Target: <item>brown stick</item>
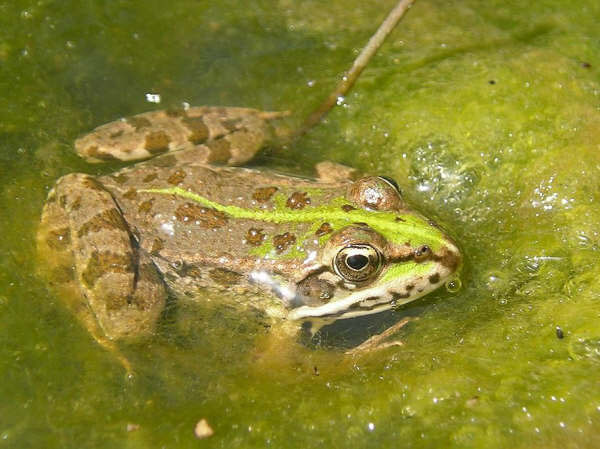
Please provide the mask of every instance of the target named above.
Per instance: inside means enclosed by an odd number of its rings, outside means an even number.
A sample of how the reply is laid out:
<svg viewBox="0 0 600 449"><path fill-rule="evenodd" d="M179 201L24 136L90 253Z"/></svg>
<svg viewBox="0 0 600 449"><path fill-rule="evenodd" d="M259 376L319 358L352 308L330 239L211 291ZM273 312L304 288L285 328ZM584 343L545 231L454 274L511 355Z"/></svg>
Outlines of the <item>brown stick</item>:
<svg viewBox="0 0 600 449"><path fill-rule="evenodd" d="M323 103L313 112L307 117L297 133L297 137L303 135L322 120L322 119L338 101L339 98L345 96L368 63L383 43L389 34L395 27L408 9L415 0L400 0L383 22L354 61L352 66L342 78L335 89Z"/></svg>

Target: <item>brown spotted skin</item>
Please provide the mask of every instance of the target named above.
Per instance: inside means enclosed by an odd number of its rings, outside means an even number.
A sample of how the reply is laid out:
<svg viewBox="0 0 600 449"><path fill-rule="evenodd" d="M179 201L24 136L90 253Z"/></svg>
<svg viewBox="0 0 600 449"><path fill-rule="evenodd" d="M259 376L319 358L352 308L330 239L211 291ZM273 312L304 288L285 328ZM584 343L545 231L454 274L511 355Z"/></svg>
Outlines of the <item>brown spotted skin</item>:
<svg viewBox="0 0 600 449"><path fill-rule="evenodd" d="M197 296L199 289L214 287L214 279L210 271L219 268L240 274L244 278L236 285L244 285L251 289L255 287L248 281L249 272L256 270L266 270L293 281L305 279L311 267L302 265L302 258L284 258L300 244L305 251L319 250L318 236L331 232L326 224L318 233L310 232L311 223L280 224L246 219L238 220L224 213L180 197L140 192L134 196L128 193L133 189L167 188L173 186L169 181L174 171L187 173L177 185L220 203L251 209L274 210L277 198L290 210L298 210L298 203L325 202L346 192L346 183L332 184L280 175L272 172L232 167L216 167L194 162L194 156L187 150L159 157L115 174L97 179L112 195L119 206L125 220L139 239L140 248L148 253L172 290L178 295ZM264 243L271 245L276 256L285 256L279 260L257 257L254 251ZM161 158L177 158L173 164L163 164ZM193 266L197 275L192 280L186 273ZM308 240L300 241L301 236L307 236Z"/></svg>
<svg viewBox="0 0 600 449"><path fill-rule="evenodd" d="M96 339L108 347L105 341L151 334L161 316L168 296L202 301L207 289L230 291L236 295L222 295L224 301L233 301L236 308L256 308L273 317L288 317L303 306L337 305L337 299L363 289L342 281L331 263L342 246L369 241L382 252L384 260L399 261L417 259L417 250L409 244L389 245L365 223L356 223L336 230L326 221L314 223L238 219L229 214L179 196L151 193L142 190L180 187L222 205L263 211L298 212L307 208L346 202L339 210L348 213L356 209L405 211L394 186L379 178L366 178L353 184L354 171L331 164L320 164L318 180L298 178L267 171L233 167L250 159L273 137L281 133L274 127L281 114L240 108L207 108L146 113L102 126L76 142L77 151L88 160L153 158L108 175L95 178L84 174L71 174L60 179L50 193L42 214L38 235L38 247L49 280ZM446 274L460 266L460 254L449 250L436 253L422 251L419 257L438 262L441 271L391 294L400 300L438 285ZM299 295L273 290L274 295L264 294L281 280L298 291ZM369 310L380 304L373 298L354 308Z"/></svg>
<svg viewBox="0 0 600 449"><path fill-rule="evenodd" d="M103 125L74 142L78 154L90 162L100 162L110 160L132 161L149 158L163 153L195 148L196 152L197 162L240 165L249 160L264 144L269 137L268 121L288 114L284 112L267 112L244 108L200 107L185 109L147 112Z"/></svg>
<svg viewBox="0 0 600 449"><path fill-rule="evenodd" d="M265 242L270 242L279 255L292 251L299 236L308 232L308 225L298 224L285 228L280 225L248 220L234 220L223 213L182 198L139 192L140 189L180 186L219 202L247 208L275 208L275 198L280 194L289 209L302 208L314 201L325 201L346 190L347 181L318 182L249 169L211 166L211 162L238 164L250 159L274 133L270 121L283 115L240 108L192 108L186 111L164 111L150 112L102 126L77 141L76 148L80 155L91 161L96 160L145 158L155 154L159 156L107 176L96 178L82 174L70 174L60 179L50 193L42 214L38 235L38 248L48 278L78 317L100 342L102 338L117 339L151 333L160 317L169 292L196 298L204 288L241 286L255 292L258 288L249 282L248 275L252 270L261 269L288 277L303 279L308 273L297 259L277 261L258 258L250 252ZM317 249L317 238L303 244L307 250ZM321 188L319 198L312 198L307 189Z"/></svg>
<svg viewBox="0 0 600 449"><path fill-rule="evenodd" d="M47 274L59 290L70 290L69 294L64 296L76 314L95 335L103 334L112 339L148 333L153 329L164 307L166 299L166 289L150 257L144 252L138 250L135 239L111 194L95 178L81 174L71 174L60 179L50 194L42 215L38 236L38 249L50 268Z"/></svg>

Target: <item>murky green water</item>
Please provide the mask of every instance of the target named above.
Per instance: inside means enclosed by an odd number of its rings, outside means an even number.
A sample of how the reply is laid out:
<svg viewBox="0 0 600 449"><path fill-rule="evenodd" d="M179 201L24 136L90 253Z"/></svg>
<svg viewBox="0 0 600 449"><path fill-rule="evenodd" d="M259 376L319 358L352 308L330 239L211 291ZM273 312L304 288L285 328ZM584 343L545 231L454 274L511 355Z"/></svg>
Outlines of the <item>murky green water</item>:
<svg viewBox="0 0 600 449"><path fill-rule="evenodd" d="M130 381L113 357L97 345L35 276L33 235L47 190L60 175L74 171L98 173L112 169L86 165L72 154L71 144L77 135L114 118L158 107L146 101L146 93L160 93L163 107L180 103L234 105L308 113L326 94L394 2L265 0L246 3L237 1L57 1L0 1L0 371L0 446L24 448L145 447L452 447L591 448L600 446L600 290L599 275L600 73L600 6L594 1L495 2L419 0L339 109L287 154L276 153L260 161L304 172L316 161L326 158L397 178L411 202L444 223L462 245L467 257L462 290L455 295L440 291L397 312L420 317L400 333L406 345L352 359L337 351L297 347L260 357L267 331L257 323L226 309L197 310L182 305L154 339L123 348L138 370ZM203 442L194 438L194 425L206 417L216 434Z"/></svg>

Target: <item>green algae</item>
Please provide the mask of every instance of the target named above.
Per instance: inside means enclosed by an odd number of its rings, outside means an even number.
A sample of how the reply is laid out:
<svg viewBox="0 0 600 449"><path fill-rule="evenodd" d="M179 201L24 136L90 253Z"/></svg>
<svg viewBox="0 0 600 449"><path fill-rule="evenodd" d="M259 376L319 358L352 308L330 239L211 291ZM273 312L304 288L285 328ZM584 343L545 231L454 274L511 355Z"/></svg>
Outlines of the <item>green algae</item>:
<svg viewBox="0 0 600 449"><path fill-rule="evenodd" d="M242 315L233 307L172 306L158 335L150 341L127 344L124 350L138 369L135 379L126 380L118 363L95 343L35 276L33 236L46 191L60 175L74 171L97 173L115 169L89 166L73 157L70 145L77 135L111 119L158 107L146 101L145 93L161 93L163 107L183 102L257 107L269 110L293 110L300 118L320 102L394 2L257 1L239 8L240 2L154 2L15 2L0 4L0 178L2 185L0 225L0 368L1 376L0 443L8 447L417 447L598 447L600 440L599 330L600 296L598 173L600 166L598 5L593 2L449 2L419 0L340 106L298 144L259 161L305 173L317 160L328 159L396 178L409 202L445 225L466 254L462 291L453 295L440 291L396 312L420 317L401 331L404 346L350 359L335 351L291 345L267 349L268 324L259 316ZM216 435L200 443L192 432L199 418L207 418ZM381 319L358 321L369 332L383 329Z"/></svg>

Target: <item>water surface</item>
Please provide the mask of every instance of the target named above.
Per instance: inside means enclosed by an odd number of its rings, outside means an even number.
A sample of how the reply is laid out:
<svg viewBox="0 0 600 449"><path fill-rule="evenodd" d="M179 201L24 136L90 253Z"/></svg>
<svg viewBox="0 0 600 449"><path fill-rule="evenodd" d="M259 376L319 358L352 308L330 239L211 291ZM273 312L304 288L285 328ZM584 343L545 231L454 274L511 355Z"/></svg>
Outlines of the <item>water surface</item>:
<svg viewBox="0 0 600 449"><path fill-rule="evenodd" d="M72 154L73 139L96 126L122 116L183 103L254 107L269 110L290 110L301 118L322 100L394 2L261 0L248 3L229 1L127 2L17 1L0 2L0 242L0 444L8 447L93 448L282 447L522 447L591 448L600 445L600 355L599 252L600 88L599 4L590 0L573 3L549 0L534 3L419 0L341 105L295 147L267 155L259 162L306 174L316 161L330 159L396 178L410 203L442 222L467 254L462 290L454 295L441 290L386 317L360 324L376 331L405 314L420 317L400 332L404 346L350 359L337 350L295 346L268 352L268 331L253 319L227 309L180 306L154 339L123 348L137 368L135 379L126 379L119 363L93 341L36 275L33 238L46 192L61 175L71 172L104 173L116 168L87 165ZM194 425L206 417L216 434L202 443L193 436ZM149 93L161 95L160 105L146 101Z"/></svg>

